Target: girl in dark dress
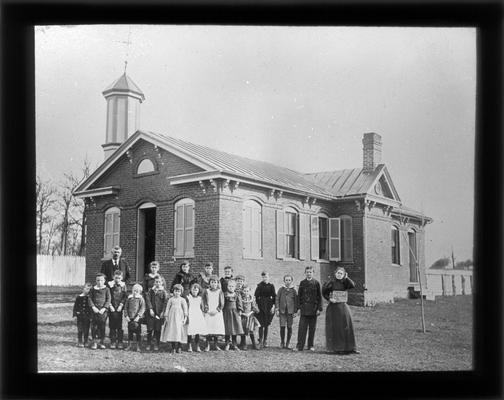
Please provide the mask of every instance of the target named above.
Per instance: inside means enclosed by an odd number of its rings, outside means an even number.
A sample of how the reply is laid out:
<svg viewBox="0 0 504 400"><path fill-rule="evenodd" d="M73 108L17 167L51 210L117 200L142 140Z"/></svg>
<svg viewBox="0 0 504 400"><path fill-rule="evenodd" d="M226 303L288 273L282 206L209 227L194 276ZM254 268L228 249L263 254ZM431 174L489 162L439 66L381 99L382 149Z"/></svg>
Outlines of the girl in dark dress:
<svg viewBox="0 0 504 400"><path fill-rule="evenodd" d="M276 294L274 285L269 282L269 274L263 271L261 274L262 280L257 286L255 293L255 298L259 312L257 315L260 325L259 330L259 345L265 348L267 347L268 328L271 323L275 310L275 306Z"/></svg>
<svg viewBox="0 0 504 400"><path fill-rule="evenodd" d="M174 286L180 284L183 288L182 297L186 298L189 293L191 285L194 283L197 283L197 278L195 277L189 272L190 268L190 263L187 261L183 261L180 266L180 270L175 276L171 286L170 291L173 292Z"/></svg>
<svg viewBox="0 0 504 400"><path fill-rule="evenodd" d="M227 289L224 295L224 300L223 315L225 330L225 340L226 344L224 350L240 350L236 341L237 335L244 335L240 314L243 310L241 296L235 291L236 287L236 283L233 279L227 280ZM232 341L230 347L230 337Z"/></svg>
<svg viewBox="0 0 504 400"><path fill-rule="evenodd" d="M347 290L355 287L355 283L351 280L343 267L338 267L335 272L335 278L324 284L322 290L322 296L330 302L326 310L326 345L328 352L339 354L357 353L351 313L349 308L346 303L347 301Z"/></svg>

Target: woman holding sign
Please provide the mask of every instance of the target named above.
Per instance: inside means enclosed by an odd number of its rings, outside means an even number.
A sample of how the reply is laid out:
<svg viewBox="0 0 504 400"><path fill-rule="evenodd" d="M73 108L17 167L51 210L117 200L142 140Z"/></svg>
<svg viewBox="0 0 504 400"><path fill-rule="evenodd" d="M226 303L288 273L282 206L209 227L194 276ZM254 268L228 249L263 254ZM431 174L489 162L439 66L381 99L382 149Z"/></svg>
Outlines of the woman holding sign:
<svg viewBox="0 0 504 400"><path fill-rule="evenodd" d="M326 345L328 352L339 354L357 353L351 313L347 304L347 290L355 287L355 283L351 280L343 267L338 267L335 272L335 278L324 284L322 290L322 296L330 302L326 310Z"/></svg>

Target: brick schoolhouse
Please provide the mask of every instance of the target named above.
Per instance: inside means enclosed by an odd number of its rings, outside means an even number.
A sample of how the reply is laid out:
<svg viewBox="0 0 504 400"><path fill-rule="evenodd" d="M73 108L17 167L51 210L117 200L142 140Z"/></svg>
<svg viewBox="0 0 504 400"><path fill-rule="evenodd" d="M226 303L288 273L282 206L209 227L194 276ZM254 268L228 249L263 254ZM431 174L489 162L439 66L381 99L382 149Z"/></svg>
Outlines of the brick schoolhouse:
<svg viewBox="0 0 504 400"><path fill-rule="evenodd" d="M344 266L357 286L349 295L349 304L367 305L400 297L407 297L419 288L419 276L425 283L425 226L431 219L403 205L386 166L381 163L381 136L375 133L365 133L363 137L363 162L360 168L305 174L261 161L249 159L160 134L138 129L140 105L146 98L138 86L125 73L103 92L107 105L106 139L104 144L105 160L75 191L75 195L84 199L86 222L86 279L91 281L113 246L119 244L136 280L141 281L150 261L157 260L161 263L161 272L170 282L183 259L190 260L193 273L201 271L205 262L213 261L215 273L222 274L224 265L232 265L235 274L243 274L253 287L260 281L260 271L268 271L275 286L280 287L284 274L293 274L296 283L303 279L305 266L310 265L315 268L315 276L324 283L338 265Z"/></svg>

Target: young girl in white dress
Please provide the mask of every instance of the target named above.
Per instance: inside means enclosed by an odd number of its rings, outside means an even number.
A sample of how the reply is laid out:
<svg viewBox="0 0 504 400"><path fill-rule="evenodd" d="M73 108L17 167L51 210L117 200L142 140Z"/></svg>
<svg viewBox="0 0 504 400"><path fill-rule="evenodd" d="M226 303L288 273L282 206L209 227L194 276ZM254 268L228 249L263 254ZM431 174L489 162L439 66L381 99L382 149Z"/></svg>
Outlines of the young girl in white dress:
<svg viewBox="0 0 504 400"><path fill-rule="evenodd" d="M207 334L207 329L204 314L204 307L202 302L201 291L202 291L201 287L198 283L194 283L191 287L190 292L187 297L189 311L188 312L188 325L187 329L188 339L188 352L192 352L192 340L194 335L195 351L200 353L199 340L201 334L203 336Z"/></svg>
<svg viewBox="0 0 504 400"><path fill-rule="evenodd" d="M185 325L188 314L188 308L186 299L182 297L183 287L179 283L173 286L173 296L168 300L165 312L164 311L165 322L162 328L160 341L165 342L171 342L172 350L172 354L181 352L181 344L187 342L187 329Z"/></svg>
<svg viewBox="0 0 504 400"><path fill-rule="evenodd" d="M215 346L215 350L222 350L218 347L217 338L218 335L224 335L225 333L224 323L222 310L224 305L224 297L223 293L219 288L219 279L217 275L212 275L209 280L210 288L204 291L202 298L204 307L206 327L207 327L207 343L205 351L210 351L210 342L213 338Z"/></svg>

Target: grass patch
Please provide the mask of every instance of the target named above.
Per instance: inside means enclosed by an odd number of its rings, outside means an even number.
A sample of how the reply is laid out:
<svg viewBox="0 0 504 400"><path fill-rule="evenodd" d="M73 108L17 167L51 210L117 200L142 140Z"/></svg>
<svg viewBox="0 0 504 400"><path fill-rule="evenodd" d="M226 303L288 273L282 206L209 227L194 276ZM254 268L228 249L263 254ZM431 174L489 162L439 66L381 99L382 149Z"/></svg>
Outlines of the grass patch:
<svg viewBox="0 0 504 400"><path fill-rule="evenodd" d="M425 301L426 334L421 332L421 313L419 300L400 300L392 304L382 304L367 308L349 306L353 314L357 345L361 354L342 356L325 354L325 312L318 319L315 341L316 352L294 352L277 348L280 341L278 319L274 317L268 340L270 347L259 351L234 352L186 353L171 355L166 352L166 345L157 353L135 353L108 349L95 351L76 347L76 327L72 319L72 305L38 306L38 371L97 371L120 372L179 372L185 369L189 372L258 371L415 371L472 370L472 296L457 296L452 297L439 297L434 301ZM299 317L294 322L293 345L296 340ZM78 291L71 294L71 302L75 297Z"/></svg>

